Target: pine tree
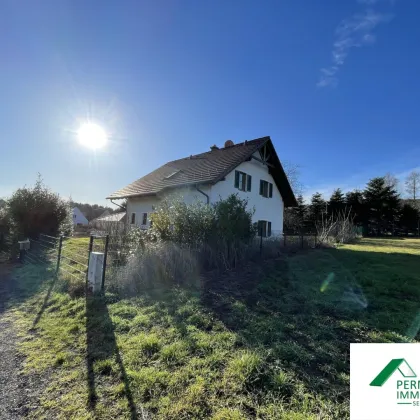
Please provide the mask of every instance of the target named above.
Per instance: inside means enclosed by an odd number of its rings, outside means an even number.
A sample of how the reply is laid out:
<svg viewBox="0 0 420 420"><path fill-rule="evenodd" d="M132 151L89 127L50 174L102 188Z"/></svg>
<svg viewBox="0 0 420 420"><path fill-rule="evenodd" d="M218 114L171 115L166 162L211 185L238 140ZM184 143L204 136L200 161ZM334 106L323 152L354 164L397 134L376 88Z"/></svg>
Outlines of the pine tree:
<svg viewBox="0 0 420 420"><path fill-rule="evenodd" d="M378 236L386 230L394 232L395 222L397 221L398 217L400 202L398 194L391 186L387 185L384 177L378 177L370 180L364 191L364 199L366 204L369 228L372 229Z"/></svg>
<svg viewBox="0 0 420 420"><path fill-rule="evenodd" d="M354 223L359 226L364 225L367 219L366 212L366 208L364 204L364 200L362 192L358 190L354 190L347 193L345 200L346 208L350 213L353 218Z"/></svg>
<svg viewBox="0 0 420 420"><path fill-rule="evenodd" d="M312 195L311 202L309 206L308 218L311 225L311 227L315 227L318 222L324 217L326 212L327 204L320 193L318 191Z"/></svg>
<svg viewBox="0 0 420 420"><path fill-rule="evenodd" d="M333 191L333 192L328 203L328 214L331 216L335 217L342 212L345 208L345 200L344 195L339 187Z"/></svg>

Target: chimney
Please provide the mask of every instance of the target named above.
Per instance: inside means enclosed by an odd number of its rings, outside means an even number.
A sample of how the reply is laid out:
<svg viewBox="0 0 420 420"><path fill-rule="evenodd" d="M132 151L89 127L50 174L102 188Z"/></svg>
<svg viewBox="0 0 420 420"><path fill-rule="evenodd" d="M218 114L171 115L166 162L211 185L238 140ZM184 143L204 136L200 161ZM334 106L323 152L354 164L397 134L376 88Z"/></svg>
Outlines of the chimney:
<svg viewBox="0 0 420 420"><path fill-rule="evenodd" d="M234 146L234 142L231 140L226 140L224 144L225 149L227 147L229 147Z"/></svg>
<svg viewBox="0 0 420 420"><path fill-rule="evenodd" d="M212 151L220 149L214 144L214 145L210 147L211 152Z"/></svg>

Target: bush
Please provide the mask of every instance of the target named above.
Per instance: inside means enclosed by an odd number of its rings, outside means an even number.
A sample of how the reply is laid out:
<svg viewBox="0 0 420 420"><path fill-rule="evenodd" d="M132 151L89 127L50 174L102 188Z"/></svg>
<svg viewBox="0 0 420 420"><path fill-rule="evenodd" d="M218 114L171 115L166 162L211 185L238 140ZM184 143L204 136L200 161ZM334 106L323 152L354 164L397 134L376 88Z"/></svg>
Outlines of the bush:
<svg viewBox="0 0 420 420"><path fill-rule="evenodd" d="M36 237L41 233L52 235L63 234L69 235L72 231L73 225L71 217L72 213L69 202L63 199L57 194L52 192L44 185L42 180L39 176L33 188L28 187L18 188L6 202L6 211L10 219L11 227L15 236L19 238Z"/></svg>
<svg viewBox="0 0 420 420"><path fill-rule="evenodd" d="M180 244L184 244L195 245L204 242L209 239L214 231L215 225L216 215L213 207L200 202L196 202L192 204L187 204L178 199L171 201L165 200L157 210L151 217L152 225L151 229L161 240L170 240Z"/></svg>
<svg viewBox="0 0 420 420"><path fill-rule="evenodd" d="M321 220L316 226L317 230L317 239L320 244L327 245L350 243L357 239L359 237L358 228L354 225L349 212L341 212L336 217L332 216Z"/></svg>
<svg viewBox="0 0 420 420"><path fill-rule="evenodd" d="M112 241L120 256L120 267L113 276L108 272L114 290L135 293L155 287L170 287L174 285L199 286L200 280L200 270L205 269L227 269L249 259L256 230L252 222L252 212L247 210L247 202L238 198L237 195L231 195L225 200L220 200L211 206L199 202L187 204L178 200L163 202L161 206L151 217L152 226L147 232L136 228L131 228L123 235Z"/></svg>

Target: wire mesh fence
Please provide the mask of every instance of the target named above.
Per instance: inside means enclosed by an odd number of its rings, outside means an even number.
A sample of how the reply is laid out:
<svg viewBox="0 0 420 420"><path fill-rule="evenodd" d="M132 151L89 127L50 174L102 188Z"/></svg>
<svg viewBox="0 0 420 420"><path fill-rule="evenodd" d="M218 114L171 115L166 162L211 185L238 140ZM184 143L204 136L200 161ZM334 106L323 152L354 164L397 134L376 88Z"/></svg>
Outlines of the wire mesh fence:
<svg viewBox="0 0 420 420"><path fill-rule="evenodd" d="M28 264L39 265L45 266L53 264L56 258L57 252L58 243L57 238L51 236L45 235L41 235L36 239L30 238L26 241L22 241L23 245L23 254L21 251L21 259L24 263Z"/></svg>

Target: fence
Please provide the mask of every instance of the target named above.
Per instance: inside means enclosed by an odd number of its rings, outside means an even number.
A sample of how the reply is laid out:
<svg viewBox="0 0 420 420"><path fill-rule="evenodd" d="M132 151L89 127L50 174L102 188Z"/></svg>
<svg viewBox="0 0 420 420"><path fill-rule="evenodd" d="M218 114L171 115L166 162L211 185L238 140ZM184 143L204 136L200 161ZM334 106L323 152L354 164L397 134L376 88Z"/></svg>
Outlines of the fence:
<svg viewBox="0 0 420 420"><path fill-rule="evenodd" d="M57 237L42 234L36 239L30 238L25 241L20 241L20 261L27 264L49 267L55 270L56 277L67 278L81 286L87 285L90 256L92 252L103 254L102 260L103 264L101 268L101 289L104 289L105 275L107 263L108 237L90 236L90 238L79 238L63 236Z"/></svg>
<svg viewBox="0 0 420 420"><path fill-rule="evenodd" d="M65 236L55 237L41 234L37 239L30 239L21 243L21 260L27 264L48 265L54 269L57 277L67 279L73 287L78 287L81 292L90 285L87 278L94 278L93 290L105 290L106 276L115 276L120 268L125 265L130 251L124 241L124 236L118 235L92 235L88 237L69 237ZM256 237L250 249L246 250L251 258L268 258L278 256L282 251L317 248L317 237L315 233L297 234L285 234L268 237ZM232 257L232 264L225 259L232 267L236 266L236 255L228 250L226 258ZM96 273L89 273L89 264L94 261L99 265ZM97 258L91 258L92 253L97 253Z"/></svg>

